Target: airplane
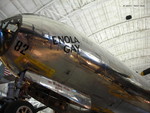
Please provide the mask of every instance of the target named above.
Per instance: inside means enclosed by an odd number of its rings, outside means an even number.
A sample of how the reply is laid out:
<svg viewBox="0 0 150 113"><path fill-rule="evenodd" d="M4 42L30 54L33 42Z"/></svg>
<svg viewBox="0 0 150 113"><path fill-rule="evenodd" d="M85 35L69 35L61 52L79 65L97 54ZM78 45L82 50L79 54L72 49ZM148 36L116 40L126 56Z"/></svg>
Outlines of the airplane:
<svg viewBox="0 0 150 113"><path fill-rule="evenodd" d="M32 14L20 14L13 17L0 21L0 57L4 65L12 72L15 77L15 82L8 83L8 89L7 96L0 99L0 113L35 113L48 107L52 108L57 113L150 113L150 84L139 74L132 70L117 59L110 53L107 50L91 41L84 35L73 28L63 23L56 21L44 16ZM40 108L36 108L25 99L32 97L45 105Z"/></svg>

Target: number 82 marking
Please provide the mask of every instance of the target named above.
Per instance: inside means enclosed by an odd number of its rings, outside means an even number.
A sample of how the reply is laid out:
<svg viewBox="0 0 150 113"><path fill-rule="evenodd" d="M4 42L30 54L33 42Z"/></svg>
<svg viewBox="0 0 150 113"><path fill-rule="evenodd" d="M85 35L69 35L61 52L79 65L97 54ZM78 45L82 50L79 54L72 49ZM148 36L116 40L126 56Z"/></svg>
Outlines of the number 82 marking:
<svg viewBox="0 0 150 113"><path fill-rule="evenodd" d="M17 42L14 48L16 51L20 51L21 54L25 55L24 51L25 52L27 49L28 51L29 45L25 44L22 43L24 42L18 41Z"/></svg>

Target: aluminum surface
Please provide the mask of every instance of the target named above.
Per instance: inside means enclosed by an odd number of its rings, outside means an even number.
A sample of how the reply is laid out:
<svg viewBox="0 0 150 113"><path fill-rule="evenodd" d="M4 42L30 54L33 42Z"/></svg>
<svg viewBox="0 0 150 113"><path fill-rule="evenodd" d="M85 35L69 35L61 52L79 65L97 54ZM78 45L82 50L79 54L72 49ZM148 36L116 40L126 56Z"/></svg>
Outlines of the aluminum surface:
<svg viewBox="0 0 150 113"><path fill-rule="evenodd" d="M8 23L5 28L2 28L2 31L6 30L8 32L5 34L16 34L12 37L4 36L6 42L8 40L6 37L10 38L11 40L8 45L8 47L1 47L1 51L2 55L1 58L7 67L11 70L16 74L17 74L21 71L26 69L38 76L42 76L49 78L67 86L85 94L89 96L92 102L92 106L101 106L107 108L110 103L114 103L118 97L125 99L129 101L130 97L135 97L134 93L131 95L126 92L126 91L130 90L134 92L135 88L138 90L135 92L143 98L150 99L148 95L149 93L150 85L145 82L143 78L120 62L113 56L107 51L103 48L91 42L83 35L72 28L62 23L51 20L48 18L36 15L20 15L18 21L17 27L8 24L12 23ZM121 92L120 96L113 93L116 90L122 91ZM45 80L40 77L41 82ZM111 97L112 95L115 96L113 100ZM131 86L130 88L126 88L126 86ZM102 106L102 104L105 99L105 102ZM88 103L84 105L90 105ZM10 18L9 22L12 20Z"/></svg>

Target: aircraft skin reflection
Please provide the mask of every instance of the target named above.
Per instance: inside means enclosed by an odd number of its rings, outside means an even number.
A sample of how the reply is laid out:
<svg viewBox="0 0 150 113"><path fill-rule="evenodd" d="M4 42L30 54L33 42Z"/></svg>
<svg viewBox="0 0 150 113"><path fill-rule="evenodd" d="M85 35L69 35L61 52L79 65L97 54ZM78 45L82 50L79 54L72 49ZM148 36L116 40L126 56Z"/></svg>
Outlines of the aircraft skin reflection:
<svg viewBox="0 0 150 113"><path fill-rule="evenodd" d="M114 113L112 112L120 113L129 113L129 109L131 112L142 113L136 109L131 104L135 105L141 108L150 112L150 103L146 103L150 101L150 85L139 75L130 69L120 62L115 58L107 51L103 48L91 42L83 35L76 31L72 28L64 24L50 19L42 16L29 14L22 14L2 21L2 25L1 28L4 35L4 40L3 45L0 49L1 58L5 65L16 75L22 71L26 70L25 76L26 80L30 84L28 93L33 97L50 107L57 111L59 109L55 106L49 104L50 100L39 97L33 92L37 92L42 95L46 91L49 98L51 98L51 94L48 93L53 90L52 97L59 98L55 101L62 101L66 105L70 105L70 107L64 107L66 113L76 113L74 112L80 113L84 112L97 113ZM126 105L125 110L121 107ZM40 92L37 88L41 89Z"/></svg>

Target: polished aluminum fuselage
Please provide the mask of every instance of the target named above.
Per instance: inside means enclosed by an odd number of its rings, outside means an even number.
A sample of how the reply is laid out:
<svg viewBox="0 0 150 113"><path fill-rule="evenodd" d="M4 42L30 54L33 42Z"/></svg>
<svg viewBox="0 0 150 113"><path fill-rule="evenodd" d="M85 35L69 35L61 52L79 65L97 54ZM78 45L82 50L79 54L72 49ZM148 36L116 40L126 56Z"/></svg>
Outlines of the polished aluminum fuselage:
<svg viewBox="0 0 150 113"><path fill-rule="evenodd" d="M86 37L72 28L62 23L51 20L48 18L36 15L19 15L21 19L21 25L18 29L17 34L13 39L10 45L5 53L0 57L8 68L16 74L20 73L19 72L27 69L31 73L27 73L26 76L37 82L42 83L44 77L56 81L66 86L74 89L86 95L92 101L91 106L88 104L84 104L94 108L99 106L103 108L112 108L108 105L120 100L117 97L125 99L131 99L133 95L128 94L126 90L126 85L134 86L127 89L134 90L134 88L139 88L140 90L149 91L150 86L145 82L143 78L120 62L116 58L103 48L92 42ZM35 75L38 76L38 80L37 80ZM32 78L32 73L34 73L34 75ZM120 94L116 94L119 92Z"/></svg>

